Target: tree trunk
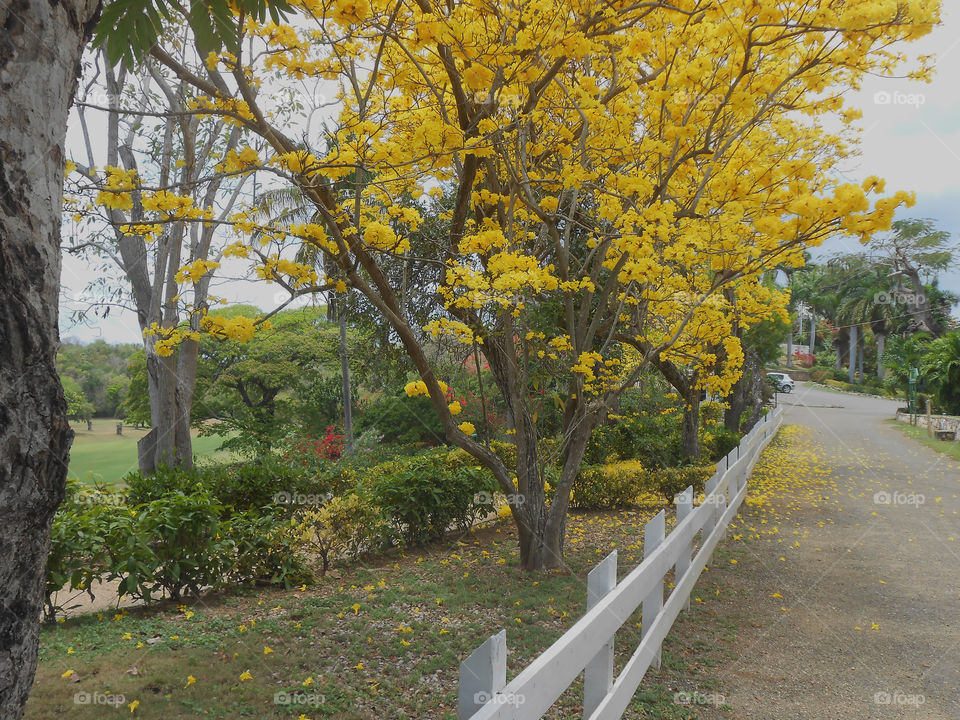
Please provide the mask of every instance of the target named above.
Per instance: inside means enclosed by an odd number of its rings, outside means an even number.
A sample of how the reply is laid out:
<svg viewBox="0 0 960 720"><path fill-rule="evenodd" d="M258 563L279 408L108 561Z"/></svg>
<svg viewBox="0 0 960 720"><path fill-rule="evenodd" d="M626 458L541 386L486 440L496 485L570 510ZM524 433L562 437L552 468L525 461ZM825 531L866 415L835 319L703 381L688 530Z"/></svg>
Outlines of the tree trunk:
<svg viewBox="0 0 960 720"><path fill-rule="evenodd" d="M790 325L788 332L786 356L786 367L791 368L793 367L793 328L792 319L791 318Z"/></svg>
<svg viewBox="0 0 960 720"><path fill-rule="evenodd" d="M883 362L883 357L885 350L885 345L886 335L882 333L876 333L877 361L877 375L878 379L883 380L885 377L885 368Z"/></svg>
<svg viewBox="0 0 960 720"><path fill-rule="evenodd" d="M855 382L856 377L857 355L857 325L852 325L849 329L849 344L848 367L848 379L851 384Z"/></svg>
<svg viewBox="0 0 960 720"><path fill-rule="evenodd" d="M701 391L695 387L691 387L689 394L685 401L685 407L682 422L681 446L683 459L694 461L699 457L699 440L698 435L699 431L700 397Z"/></svg>
<svg viewBox="0 0 960 720"><path fill-rule="evenodd" d="M153 350L152 340L147 348L147 369L151 416L151 432L138 442L138 458L140 471L145 475L153 474L159 466L176 467L192 467L192 439L190 433L190 413L195 379L198 345L195 341L185 341L169 356L159 356ZM181 376L181 368L192 366L192 374Z"/></svg>
<svg viewBox="0 0 960 720"><path fill-rule="evenodd" d="M0 674L0 719L20 719L36 670L46 557L49 551L51 519L64 494L69 450L73 435L66 417L66 404L55 364L58 345L58 303L60 272L60 233L66 120L79 69L79 58L98 7L96 0L19 0L0 0L0 348L0 518Z"/></svg>
<svg viewBox="0 0 960 720"><path fill-rule="evenodd" d="M816 317L815 313L811 312L810 334L809 347L809 353L815 358L815 351L816 329Z"/></svg>
<svg viewBox="0 0 960 720"><path fill-rule="evenodd" d="M727 399L728 406L724 413L724 427L731 432L748 432L762 415L763 399L763 386L762 361L755 351L748 348L744 352L744 364L742 376L734 385L730 395ZM748 408L752 412L743 420L744 413Z"/></svg>
<svg viewBox="0 0 960 720"><path fill-rule="evenodd" d="M352 453L354 444L352 414L352 400L347 341L346 314L341 312L339 319L339 336L341 361L342 387L344 415L344 429L346 452Z"/></svg>
<svg viewBox="0 0 960 720"><path fill-rule="evenodd" d="M864 345L864 333L860 331L858 339L858 352L857 356L858 374L858 382L863 383L865 378L863 368L865 350Z"/></svg>

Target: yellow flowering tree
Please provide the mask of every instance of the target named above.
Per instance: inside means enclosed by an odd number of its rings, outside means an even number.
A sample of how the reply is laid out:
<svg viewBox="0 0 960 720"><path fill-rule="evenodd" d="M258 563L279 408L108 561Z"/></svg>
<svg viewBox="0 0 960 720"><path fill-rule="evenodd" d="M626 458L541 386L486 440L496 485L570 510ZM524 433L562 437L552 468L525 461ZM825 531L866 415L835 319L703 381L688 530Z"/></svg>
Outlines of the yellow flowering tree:
<svg viewBox="0 0 960 720"><path fill-rule="evenodd" d="M759 291L761 273L777 264L801 265L803 249L838 234L864 238L890 224L897 206L912 200L905 192L885 197L882 180L872 179L860 186L837 181L834 168L854 151L856 110L847 107L841 94L867 73L890 75L903 60L889 44L922 36L939 17L934 0L724 0L595 5L553 0L507 3L356 0L298 0L288 24L233 16L241 41L236 53L199 51L177 60L162 44L150 55L198 94L195 108L231 120L267 145L258 160L266 172L296 187L316 212L313 224L261 227L238 221L238 247L309 242L324 252L337 274L337 290L359 293L383 315L415 366L451 440L491 469L510 502L520 537L521 564L531 570L561 565L569 493L593 427L653 359L693 356L722 392L736 377L740 351L732 328L738 317L779 313L781 302ZM517 489L507 468L450 409L425 349L425 337L446 333L487 357L517 444ZM430 195L451 198L443 239L421 250L440 272L429 328L411 323L390 273L403 260ZM278 122L261 100L264 82L324 82L336 99L322 135ZM545 373L563 386L562 473L552 503L546 501L536 419L531 409L534 379ZM254 269L268 279L275 273L280 251ZM823 127L825 116L839 117L845 130L832 134Z"/></svg>
<svg viewBox="0 0 960 720"><path fill-rule="evenodd" d="M84 142L68 149L65 212L75 228L65 248L114 268L95 280L94 294L134 308L144 340L152 430L139 444L140 469L149 474L160 464L189 466L192 462L190 415L196 379L198 343L202 333L241 340L250 338L256 326L251 319L208 316L207 309L219 300L210 293L210 285L225 253L218 230L229 218L249 175L244 168L256 163L256 151L239 145L241 130L218 118L190 110L181 84L150 60L137 74L111 67L98 52L75 104L77 125ZM106 128L105 139L96 131Z"/></svg>

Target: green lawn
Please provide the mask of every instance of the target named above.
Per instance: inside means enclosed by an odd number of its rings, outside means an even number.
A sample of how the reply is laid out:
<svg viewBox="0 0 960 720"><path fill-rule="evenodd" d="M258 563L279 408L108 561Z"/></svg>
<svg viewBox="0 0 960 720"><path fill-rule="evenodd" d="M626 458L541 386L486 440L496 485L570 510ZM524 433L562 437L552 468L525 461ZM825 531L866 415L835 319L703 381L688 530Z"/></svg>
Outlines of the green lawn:
<svg viewBox="0 0 960 720"><path fill-rule="evenodd" d="M945 454L955 460L960 461L960 443L952 441L944 441L938 440L934 437L929 437L925 427L916 427L898 420L890 420L887 421L906 435L916 440L932 449Z"/></svg>
<svg viewBox="0 0 960 720"><path fill-rule="evenodd" d="M309 585L288 589L247 588L143 608L89 614L43 626L40 664L25 720L69 717L74 720L131 717L135 720L237 719L282 720L455 719L459 662L490 635L507 628L511 677L534 658L584 614L586 594L584 576L614 547L619 548L621 578L642 559L642 526L659 509L571 514L567 527L567 572L528 575L518 568L516 531L509 522L467 533L461 540L393 553L368 563L339 569ZM626 717L693 720L696 710L673 702L678 688L708 692L718 684L711 668L722 656L732 630L720 626L710 613L708 601L722 593L716 582L734 567L726 558L733 548L723 547L716 551L714 568L700 580L690 612L684 613L665 642L662 671L650 670ZM617 669L622 667L641 639L636 612L616 636ZM579 681L561 699L550 717L566 720L582 717ZM79 693L123 696L118 708L76 699Z"/></svg>
<svg viewBox="0 0 960 720"><path fill-rule="evenodd" d="M75 438L71 449L68 475L87 481L99 480L106 483L119 483L127 473L137 469L137 443L147 432L124 425L122 435L116 435L116 425L118 421L114 419L101 418L93 420L93 431L88 431L85 421L71 424L75 432ZM208 457L229 457L228 453L217 451L223 438L215 437L199 437L194 434L193 449L195 456Z"/></svg>

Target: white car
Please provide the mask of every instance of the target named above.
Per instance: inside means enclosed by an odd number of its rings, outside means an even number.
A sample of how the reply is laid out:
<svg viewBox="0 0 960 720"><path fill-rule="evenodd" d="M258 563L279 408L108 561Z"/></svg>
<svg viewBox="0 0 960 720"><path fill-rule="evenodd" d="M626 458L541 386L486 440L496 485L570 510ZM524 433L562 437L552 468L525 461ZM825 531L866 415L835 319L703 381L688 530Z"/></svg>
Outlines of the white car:
<svg viewBox="0 0 960 720"><path fill-rule="evenodd" d="M789 393L794 389L795 385L794 381L787 373L775 372L768 372L766 376L768 380L774 387L777 392Z"/></svg>

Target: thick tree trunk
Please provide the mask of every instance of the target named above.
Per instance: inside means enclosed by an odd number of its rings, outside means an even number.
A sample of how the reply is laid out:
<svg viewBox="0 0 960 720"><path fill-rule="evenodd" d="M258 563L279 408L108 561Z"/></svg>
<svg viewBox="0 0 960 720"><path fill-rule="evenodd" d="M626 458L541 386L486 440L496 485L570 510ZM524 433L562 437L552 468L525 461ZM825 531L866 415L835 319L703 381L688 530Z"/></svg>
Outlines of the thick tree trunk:
<svg viewBox="0 0 960 720"><path fill-rule="evenodd" d="M58 344L58 303L60 272L60 233L66 119L79 68L79 58L99 3L93 0L0 0L0 349L0 592L0 719L20 719L36 669L46 558L49 551L51 518L63 497L72 432L66 417L66 405L55 365Z"/></svg>
<svg viewBox="0 0 960 720"><path fill-rule="evenodd" d="M745 353L743 373L740 379L734 385L730 395L727 399L728 406L724 414L724 427L731 432L748 432L758 420L762 413L763 399L763 386L762 363L756 352L747 348ZM749 409L750 413L744 421L744 412Z"/></svg>
<svg viewBox="0 0 960 720"><path fill-rule="evenodd" d="M682 423L681 446L683 458L694 462L699 456L699 436L700 396L701 392L698 388L692 387L686 400Z"/></svg>
<svg viewBox="0 0 960 720"><path fill-rule="evenodd" d="M146 475L153 474L160 465L171 467L192 467L192 439L190 433L190 413L195 383L198 345L195 341L187 340L172 355L164 357L153 352L152 341L147 349L147 369L151 414L151 432L138 442L138 456L140 472Z"/></svg>

